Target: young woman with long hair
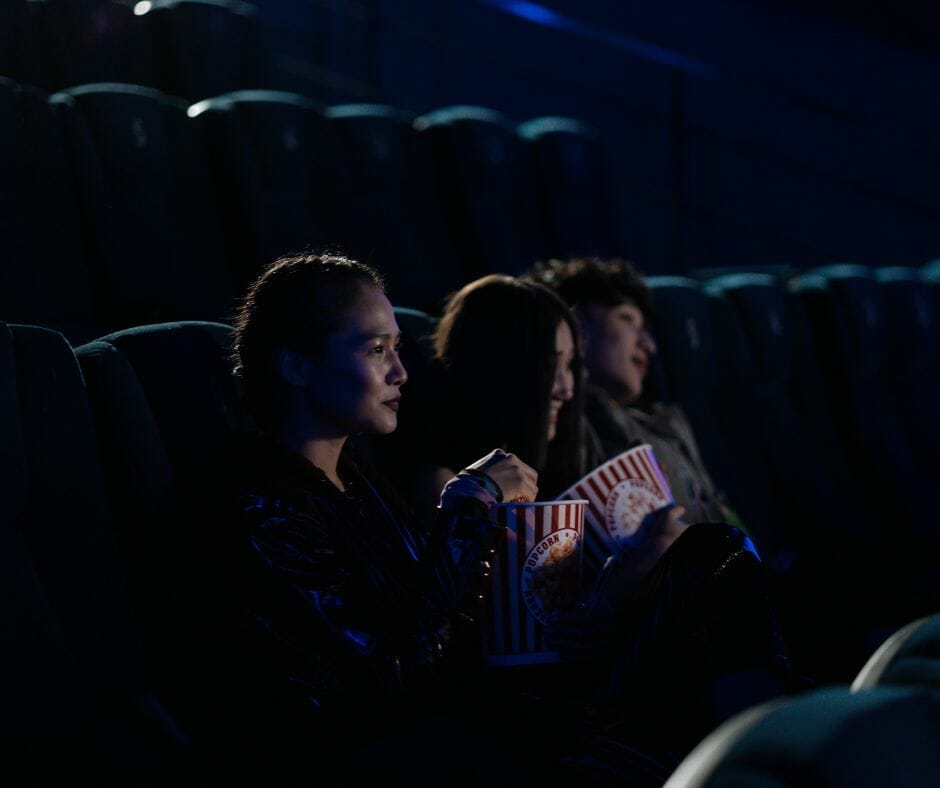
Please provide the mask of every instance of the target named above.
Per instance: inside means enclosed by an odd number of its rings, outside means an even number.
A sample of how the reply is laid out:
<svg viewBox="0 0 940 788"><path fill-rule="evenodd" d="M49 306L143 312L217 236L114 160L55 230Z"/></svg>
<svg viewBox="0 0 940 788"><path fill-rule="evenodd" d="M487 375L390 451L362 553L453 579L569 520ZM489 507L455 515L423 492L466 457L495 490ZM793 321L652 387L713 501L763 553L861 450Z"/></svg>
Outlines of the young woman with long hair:
<svg viewBox="0 0 940 788"><path fill-rule="evenodd" d="M582 605L556 615L546 628L546 636L576 667L515 671L522 693L539 694L533 687L564 683L574 690L575 705L589 707L627 742L652 741L682 753L733 711L789 690L789 665L760 560L744 532L724 522L684 523L682 506L667 506L646 520L639 544L610 558L598 586L584 589ZM604 460L581 410L582 362L575 315L558 295L538 282L496 274L474 280L449 297L432 338L436 373L419 414L420 429L405 425L419 445L416 453L426 461L415 474L415 508L430 517L444 481L485 446L500 446L539 472L539 500L551 500Z"/></svg>

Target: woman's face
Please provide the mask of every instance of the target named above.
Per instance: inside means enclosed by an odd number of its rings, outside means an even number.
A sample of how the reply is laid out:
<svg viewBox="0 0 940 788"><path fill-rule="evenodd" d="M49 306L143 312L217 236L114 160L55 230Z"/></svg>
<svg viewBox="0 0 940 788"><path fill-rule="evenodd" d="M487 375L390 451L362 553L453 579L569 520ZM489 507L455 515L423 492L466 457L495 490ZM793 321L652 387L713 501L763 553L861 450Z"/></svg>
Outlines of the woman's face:
<svg viewBox="0 0 940 788"><path fill-rule="evenodd" d="M571 329L566 321L562 319L557 326L555 343L556 359L555 375L550 400L548 428L548 442L552 441L556 435L558 418L560 412L565 403L571 400L574 395L574 373L572 367L575 357L575 344Z"/></svg>
<svg viewBox="0 0 940 788"><path fill-rule="evenodd" d="M324 353L312 359L306 382L309 401L322 434L333 436L367 433L388 434L397 428L401 386L407 381L407 373L398 356L400 332L391 304L382 291L373 286L364 286L342 320L337 330L327 341Z"/></svg>

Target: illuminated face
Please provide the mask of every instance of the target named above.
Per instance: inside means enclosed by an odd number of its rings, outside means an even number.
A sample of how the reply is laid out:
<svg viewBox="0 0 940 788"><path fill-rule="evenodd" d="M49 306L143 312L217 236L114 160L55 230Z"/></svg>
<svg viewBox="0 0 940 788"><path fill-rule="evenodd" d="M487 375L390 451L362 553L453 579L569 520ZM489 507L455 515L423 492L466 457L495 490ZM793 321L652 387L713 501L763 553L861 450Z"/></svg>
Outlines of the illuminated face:
<svg viewBox="0 0 940 788"><path fill-rule="evenodd" d="M640 396L649 367L651 357L656 353L656 344L646 326L642 311L633 302L625 302L615 306L592 304L579 308L578 313L584 346L584 362L591 381L602 388L615 400L621 402L632 402Z"/></svg>
<svg viewBox="0 0 940 788"><path fill-rule="evenodd" d="M565 403L571 400L574 394L574 373L572 367L575 356L575 347L574 338L567 322L563 320L557 325L555 346L556 354L556 367L549 409L548 434L548 442L552 441L556 435L558 418L560 412Z"/></svg>
<svg viewBox="0 0 940 788"><path fill-rule="evenodd" d="M389 434L397 428L401 386L407 381L407 373L398 356L400 332L391 304L381 290L373 286L364 286L342 320L338 329L327 341L324 353L313 358L306 379L308 398L321 434L330 436L368 433Z"/></svg>

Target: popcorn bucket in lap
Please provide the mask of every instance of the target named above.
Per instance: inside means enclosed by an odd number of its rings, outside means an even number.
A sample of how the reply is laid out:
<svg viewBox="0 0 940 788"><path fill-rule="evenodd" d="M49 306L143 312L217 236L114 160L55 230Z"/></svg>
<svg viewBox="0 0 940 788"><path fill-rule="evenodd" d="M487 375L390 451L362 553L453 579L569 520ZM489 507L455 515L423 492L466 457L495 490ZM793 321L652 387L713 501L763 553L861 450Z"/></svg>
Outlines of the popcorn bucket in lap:
<svg viewBox="0 0 940 788"><path fill-rule="evenodd" d="M590 584L599 574L608 557L617 551L619 545L628 544L645 517L652 512L674 502L670 488L649 444L642 444L618 455L595 469L559 496L557 500L586 499L583 571L585 583Z"/></svg>
<svg viewBox="0 0 940 788"><path fill-rule="evenodd" d="M484 618L484 636L487 662L492 665L513 665L559 661L561 655L544 647L542 637L543 625L553 610L574 605L581 589L581 558L586 500L568 500L561 502L512 502L493 505L493 515L497 522L506 528L506 538L496 558L491 577L491 588Z"/></svg>

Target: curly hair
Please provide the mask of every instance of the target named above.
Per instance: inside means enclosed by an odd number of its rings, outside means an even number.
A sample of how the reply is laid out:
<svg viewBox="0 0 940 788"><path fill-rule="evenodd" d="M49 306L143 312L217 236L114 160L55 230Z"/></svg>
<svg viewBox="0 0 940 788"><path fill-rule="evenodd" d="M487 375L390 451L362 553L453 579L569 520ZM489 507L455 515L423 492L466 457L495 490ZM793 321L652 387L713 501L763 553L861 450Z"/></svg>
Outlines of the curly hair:
<svg viewBox="0 0 940 788"><path fill-rule="evenodd" d="M550 259L538 261L522 274L522 278L538 282L553 289L574 309L585 304L594 303L606 306L614 306L631 301L641 312L649 323L653 316L653 301L648 286L633 263L622 258L575 257L567 259Z"/></svg>

